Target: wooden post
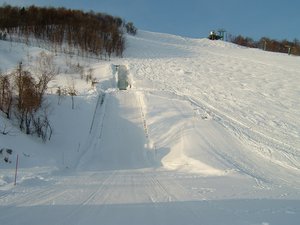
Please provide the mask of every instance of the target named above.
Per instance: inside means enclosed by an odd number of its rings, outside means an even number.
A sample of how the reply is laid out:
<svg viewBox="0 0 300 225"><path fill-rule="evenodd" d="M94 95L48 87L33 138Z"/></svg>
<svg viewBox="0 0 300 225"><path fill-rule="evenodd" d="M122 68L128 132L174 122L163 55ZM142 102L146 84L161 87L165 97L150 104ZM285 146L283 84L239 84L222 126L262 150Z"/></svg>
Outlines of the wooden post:
<svg viewBox="0 0 300 225"><path fill-rule="evenodd" d="M15 171L15 175L14 186L16 186L17 177L18 165L18 160L19 162L18 158L19 158L17 153L16 166Z"/></svg>

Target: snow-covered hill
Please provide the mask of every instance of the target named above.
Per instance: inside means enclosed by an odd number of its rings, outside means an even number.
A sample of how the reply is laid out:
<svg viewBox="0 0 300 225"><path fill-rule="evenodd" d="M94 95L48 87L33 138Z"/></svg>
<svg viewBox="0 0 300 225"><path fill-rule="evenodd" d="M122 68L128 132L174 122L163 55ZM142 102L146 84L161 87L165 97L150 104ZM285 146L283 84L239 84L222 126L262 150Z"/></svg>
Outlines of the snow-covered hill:
<svg viewBox="0 0 300 225"><path fill-rule="evenodd" d="M9 130L8 135L0 135L0 148L13 148L12 163L6 164L0 160L0 223L7 224L198 224L298 224L300 216L300 101L300 58L296 57L240 47L226 42L203 39L192 39L166 34L139 31L138 36L127 36L127 48L123 58L117 58L107 61L56 54L55 61L61 72L49 85L47 100L54 132L50 141L43 143L35 137L29 137L19 132L10 121L0 117L0 128ZM36 55L44 49L29 47L25 45L0 41L1 72L10 72L21 60L26 65L32 64ZM71 67L79 64L87 69L92 69L97 85L93 86L82 79ZM75 108L71 109L71 97L57 98L56 89L74 85L78 93L75 99ZM15 155L19 154L20 164L17 186L13 187ZM129 85L128 90L118 90L120 76L127 76Z"/></svg>

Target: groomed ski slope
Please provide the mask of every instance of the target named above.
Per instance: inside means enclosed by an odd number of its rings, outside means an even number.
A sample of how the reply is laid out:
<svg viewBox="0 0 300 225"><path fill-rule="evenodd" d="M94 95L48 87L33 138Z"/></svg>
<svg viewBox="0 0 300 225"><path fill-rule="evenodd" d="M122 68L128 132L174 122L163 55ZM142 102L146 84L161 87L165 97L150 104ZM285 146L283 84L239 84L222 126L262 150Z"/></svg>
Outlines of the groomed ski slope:
<svg viewBox="0 0 300 225"><path fill-rule="evenodd" d="M51 141L44 145L21 134L16 137L0 137L1 144L14 149L21 155L21 168L17 187L13 186L13 167L7 165L0 167L0 224L180 224L224 224L237 225L298 224L300 216L300 158L299 131L300 105L299 100L300 58L239 47L233 44L203 39L189 39L176 36L140 31L136 37L127 36L128 47L123 58L104 62L90 61L99 83L93 91L77 80L80 93L75 100L75 110L71 110L69 98L56 105L56 98L50 95L49 100L53 106L52 118L56 131ZM117 90L117 71L115 64L125 68L131 87L124 91ZM51 85L63 84L67 74L61 74ZM14 65L13 59L5 65Z"/></svg>
<svg viewBox="0 0 300 225"><path fill-rule="evenodd" d="M93 128L92 132L97 134L93 139L94 143L81 158L77 169L90 171L113 170L121 170L145 168L153 166L153 153L152 149L147 149L146 142L139 104L134 92L120 91L114 91L106 93L103 105L97 107L103 107L103 113L95 116L102 116L102 122L94 124L95 128Z"/></svg>

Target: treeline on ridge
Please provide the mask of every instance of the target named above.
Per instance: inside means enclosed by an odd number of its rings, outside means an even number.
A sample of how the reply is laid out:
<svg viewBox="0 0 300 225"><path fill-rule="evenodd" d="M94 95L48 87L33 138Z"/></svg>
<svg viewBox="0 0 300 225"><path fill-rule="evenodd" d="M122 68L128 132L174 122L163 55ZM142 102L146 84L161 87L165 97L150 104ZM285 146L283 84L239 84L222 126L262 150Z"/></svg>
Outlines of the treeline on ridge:
<svg viewBox="0 0 300 225"><path fill-rule="evenodd" d="M136 34L136 29L132 23L127 23L119 17L114 17L103 13L87 12L62 8L44 7L28 6L30 7L15 7L8 5L3 5L0 9L0 38L3 39L15 41L16 38L27 43L34 39L39 41L42 40L52 44L56 49L60 47L61 51L65 43L70 51L77 49L84 53L91 53L99 56L106 55L110 57L113 53L117 56L122 56L125 46L124 32L126 31L131 34Z"/></svg>
<svg viewBox="0 0 300 225"><path fill-rule="evenodd" d="M283 40L281 41L264 37L257 41L256 41L251 38L242 36L243 35L239 35L235 37L232 37L228 40L234 43L243 46L253 48L259 48L268 51L286 53L296 55L300 55L300 42L298 39L294 39L294 41Z"/></svg>

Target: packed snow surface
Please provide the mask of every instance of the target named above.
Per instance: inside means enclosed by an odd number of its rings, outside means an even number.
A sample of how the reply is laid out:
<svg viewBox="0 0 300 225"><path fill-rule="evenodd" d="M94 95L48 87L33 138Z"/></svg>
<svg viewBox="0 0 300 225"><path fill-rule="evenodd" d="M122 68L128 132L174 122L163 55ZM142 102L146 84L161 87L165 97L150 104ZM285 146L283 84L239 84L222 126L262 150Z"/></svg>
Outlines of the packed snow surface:
<svg viewBox="0 0 300 225"><path fill-rule="evenodd" d="M14 123L0 116L0 132L6 131L6 135L0 134L0 148L13 149L9 164L0 159L0 224L23 224L27 225L44 224L96 224L115 225L166 224L179 225L186 224L271 225L275 224L297 225L300 219L300 57L245 48L229 43L204 39L191 39L171 35L141 31L135 36L127 36L127 47L123 58L114 58L108 61L66 55L56 52L55 61L61 73L50 83L46 100L54 133L50 141L45 143L32 136L27 136L19 131ZM1 72L11 72L21 60L27 66L34 64L34 58L44 49L20 44L0 41ZM80 75L66 66L79 64L92 69L97 83L94 87L81 79ZM78 94L74 98L75 108L71 107L71 97L60 98L55 94L58 87L68 87L74 85ZM16 187L14 185L15 165L17 153L20 161ZM122 85L128 85L127 90L118 90L120 76L124 79Z"/></svg>

